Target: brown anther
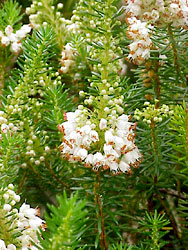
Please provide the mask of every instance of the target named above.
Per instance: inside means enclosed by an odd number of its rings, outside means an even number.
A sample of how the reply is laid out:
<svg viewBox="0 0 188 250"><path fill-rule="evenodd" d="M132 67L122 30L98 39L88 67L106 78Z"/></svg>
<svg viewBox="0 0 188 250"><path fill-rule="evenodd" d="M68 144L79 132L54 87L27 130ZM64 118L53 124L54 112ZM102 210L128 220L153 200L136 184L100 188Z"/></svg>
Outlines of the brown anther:
<svg viewBox="0 0 188 250"><path fill-rule="evenodd" d="M45 231L46 227L47 229L47 225L48 224L44 223L40 226L43 231Z"/></svg>
<svg viewBox="0 0 188 250"><path fill-rule="evenodd" d="M85 163L84 166L86 168L91 168L91 164L89 163Z"/></svg>
<svg viewBox="0 0 188 250"><path fill-rule="evenodd" d="M64 120L67 120L67 113L66 112L62 115L64 116Z"/></svg>
<svg viewBox="0 0 188 250"><path fill-rule="evenodd" d="M40 208L38 206L36 209L37 213L37 216L40 216Z"/></svg>
<svg viewBox="0 0 188 250"><path fill-rule="evenodd" d="M122 152L126 149L127 145L125 145L121 148L121 152Z"/></svg>
<svg viewBox="0 0 188 250"><path fill-rule="evenodd" d="M64 130L63 126L59 124L58 123L57 127L60 132L63 132Z"/></svg>
<svg viewBox="0 0 188 250"><path fill-rule="evenodd" d="M132 127L132 130L136 130L137 123L136 121Z"/></svg>
<svg viewBox="0 0 188 250"><path fill-rule="evenodd" d="M64 145L62 143L59 147L59 149L61 152L64 148Z"/></svg>
<svg viewBox="0 0 188 250"><path fill-rule="evenodd" d="M103 169L106 170L110 168L108 165L103 165Z"/></svg>
<svg viewBox="0 0 188 250"><path fill-rule="evenodd" d="M114 145L114 142L109 142L108 145Z"/></svg>
<svg viewBox="0 0 188 250"><path fill-rule="evenodd" d="M67 153L63 156L68 160L70 159L70 155Z"/></svg>
<svg viewBox="0 0 188 250"><path fill-rule="evenodd" d="M120 163L120 159L115 159L115 162L119 164Z"/></svg>
<svg viewBox="0 0 188 250"><path fill-rule="evenodd" d="M127 173L131 175L133 174L131 173L133 173L131 169L129 169Z"/></svg>
<svg viewBox="0 0 188 250"><path fill-rule="evenodd" d="M134 135L130 134L127 136L127 138L128 140L133 142L134 138Z"/></svg>

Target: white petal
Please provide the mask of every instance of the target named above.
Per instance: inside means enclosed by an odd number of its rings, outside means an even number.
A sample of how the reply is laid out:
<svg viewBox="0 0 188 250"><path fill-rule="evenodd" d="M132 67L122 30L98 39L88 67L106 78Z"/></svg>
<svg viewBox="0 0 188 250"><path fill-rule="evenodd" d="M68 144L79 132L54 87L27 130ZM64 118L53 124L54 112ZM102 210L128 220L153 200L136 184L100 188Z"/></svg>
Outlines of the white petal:
<svg viewBox="0 0 188 250"><path fill-rule="evenodd" d="M100 129L102 130L106 128L107 126L107 120L102 118L100 121L99 126Z"/></svg>
<svg viewBox="0 0 188 250"><path fill-rule="evenodd" d="M120 160L119 167L122 172L126 172L129 171L130 167L127 163L122 160L121 162Z"/></svg>
<svg viewBox="0 0 188 250"><path fill-rule="evenodd" d="M111 131L109 130L105 132L105 139L106 143L113 143L114 141L114 137Z"/></svg>

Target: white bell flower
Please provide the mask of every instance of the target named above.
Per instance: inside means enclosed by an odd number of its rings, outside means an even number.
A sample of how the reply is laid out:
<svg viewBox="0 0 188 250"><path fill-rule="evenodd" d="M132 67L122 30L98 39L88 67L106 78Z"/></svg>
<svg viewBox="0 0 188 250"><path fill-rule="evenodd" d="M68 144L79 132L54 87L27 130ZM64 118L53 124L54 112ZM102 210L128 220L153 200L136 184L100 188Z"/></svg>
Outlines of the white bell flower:
<svg viewBox="0 0 188 250"><path fill-rule="evenodd" d="M129 171L130 169L129 163L128 165L125 161L121 160L119 164L119 166L120 170L124 173Z"/></svg>
<svg viewBox="0 0 188 250"><path fill-rule="evenodd" d="M107 120L102 118L100 121L99 126L100 129L102 130L106 128L107 126Z"/></svg>
<svg viewBox="0 0 188 250"><path fill-rule="evenodd" d="M99 141L99 137L97 132L95 130L91 130L90 135L91 140L95 143L95 142Z"/></svg>
<svg viewBox="0 0 188 250"><path fill-rule="evenodd" d="M90 154L86 157L85 162L85 166L87 167L91 167L89 166L93 165L93 161L94 155L93 154Z"/></svg>
<svg viewBox="0 0 188 250"><path fill-rule="evenodd" d="M31 208L30 205L23 203L22 206L21 206L19 211L21 212L19 213L25 214L23 215L29 218L32 218L36 216L37 214L37 213L36 209Z"/></svg>
<svg viewBox="0 0 188 250"><path fill-rule="evenodd" d="M112 156L116 158L118 158L120 156L117 152L117 151L113 149L112 145L110 145L104 144L104 145L103 149L106 156Z"/></svg>
<svg viewBox="0 0 188 250"><path fill-rule="evenodd" d="M10 39L6 36L2 36L1 40L1 44L4 46L8 46L10 43Z"/></svg>
<svg viewBox="0 0 188 250"><path fill-rule="evenodd" d="M16 31L16 33L15 34L17 39L20 40L24 38L25 38L25 37L29 32L30 34L31 29L32 29L30 25L24 25L19 29L21 30Z"/></svg>
<svg viewBox="0 0 188 250"><path fill-rule="evenodd" d="M97 152L98 153L94 154L93 159L93 165L97 165L101 166L103 164L104 158L104 157L101 153Z"/></svg>
<svg viewBox="0 0 188 250"><path fill-rule="evenodd" d="M67 121L59 125L59 130L64 132L63 141L60 147L62 157L65 157L68 161L73 162L83 162L86 167L92 167L92 171L98 171L100 167L104 169L104 170L109 168L113 174L118 174L122 172L128 172L131 166L137 166L140 160L141 156L134 143L134 138L135 136L133 132L135 125L129 121L129 116L122 114L124 115L119 116L113 125L108 124L108 130L103 132L103 140L101 145L99 134L101 136L101 130L100 134L95 130L93 128L97 127L90 118L85 115L82 108L78 110L82 116L77 116L75 112L67 113L66 117ZM102 118L99 123L99 127L98 129L102 130L107 128L107 120ZM97 148L100 144L100 151L95 152L94 154L88 153L91 149L95 149L95 143ZM93 123L96 126L92 126Z"/></svg>
<svg viewBox="0 0 188 250"><path fill-rule="evenodd" d="M2 123L1 128L2 133L7 134L7 133L9 130L9 126L7 124L3 124Z"/></svg>
<svg viewBox="0 0 188 250"><path fill-rule="evenodd" d="M14 53L18 53L21 49L21 43L15 42L14 41L11 45L10 50Z"/></svg>
<svg viewBox="0 0 188 250"><path fill-rule="evenodd" d="M10 36L13 31L13 29L9 24L5 29L5 34L8 36Z"/></svg>
<svg viewBox="0 0 188 250"><path fill-rule="evenodd" d="M81 160L83 160L87 157L88 153L89 152L85 149L81 148L79 148L75 154L74 152L74 155L81 158Z"/></svg>
<svg viewBox="0 0 188 250"><path fill-rule="evenodd" d="M16 250L16 246L12 244L10 244L7 246L7 250Z"/></svg>
<svg viewBox="0 0 188 250"><path fill-rule="evenodd" d="M82 133L88 135L89 135L91 131L91 127L88 125L83 126L80 130L81 132Z"/></svg>
<svg viewBox="0 0 188 250"><path fill-rule="evenodd" d="M105 132L105 140L107 144L110 143L114 143L114 137L111 131L112 130L109 130Z"/></svg>
<svg viewBox="0 0 188 250"><path fill-rule="evenodd" d="M11 207L12 208L10 204L4 204L3 209L3 210L7 212L11 211Z"/></svg>
<svg viewBox="0 0 188 250"><path fill-rule="evenodd" d="M0 250L7 250L6 246L4 241L0 239Z"/></svg>
<svg viewBox="0 0 188 250"><path fill-rule="evenodd" d="M29 221L29 225L32 229L37 230L41 225L43 221L43 220L38 217L34 216L36 217L34 219L30 219Z"/></svg>
<svg viewBox="0 0 188 250"><path fill-rule="evenodd" d="M131 151L127 152L129 153L124 154L123 158L121 159L124 161L128 164L134 164L136 160L138 160L140 158L140 154L137 147Z"/></svg>

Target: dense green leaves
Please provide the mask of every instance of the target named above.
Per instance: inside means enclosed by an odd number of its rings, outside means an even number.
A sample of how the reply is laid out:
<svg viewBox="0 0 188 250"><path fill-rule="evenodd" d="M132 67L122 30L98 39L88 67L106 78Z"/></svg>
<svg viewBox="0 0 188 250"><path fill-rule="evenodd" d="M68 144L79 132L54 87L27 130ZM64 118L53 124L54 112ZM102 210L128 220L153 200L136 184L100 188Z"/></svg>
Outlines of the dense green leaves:
<svg viewBox="0 0 188 250"><path fill-rule="evenodd" d="M81 242L81 237L85 232L87 228L85 224L87 219L87 212L85 208L86 201L82 200L78 200L78 194L72 195L69 199L64 191L64 196L58 196L57 199L58 203L58 207L51 205L47 205L50 211L49 215L45 216L48 231L44 232L41 239L41 243L42 249L49 250L53 250L62 249L72 250L77 249Z"/></svg>
<svg viewBox="0 0 188 250"><path fill-rule="evenodd" d="M178 163L182 165L182 170L187 171L188 163L188 113L185 101L183 104L184 105L177 105L175 108L174 112L174 116L170 124L170 129L171 129L170 133L172 137L174 136L173 141L171 144L172 147L176 153L172 154L171 155L172 158Z"/></svg>
<svg viewBox="0 0 188 250"><path fill-rule="evenodd" d="M6 134L2 134L0 142L0 152L1 156L0 161L0 187L4 186L4 187L8 184L14 182L20 166L19 165L18 155L22 154L21 153L22 147L19 146L23 143L23 140L21 136L18 132L9 132L8 130Z"/></svg>
<svg viewBox="0 0 188 250"><path fill-rule="evenodd" d="M154 28L151 39L153 43L150 60L137 67L124 61L129 52L128 46L130 42L126 35L127 26L123 17L120 22L116 20L122 16L124 7L116 8L120 1L108 1L112 5L108 8L100 8L107 2L100 0L93 1L89 0L79 1L76 12L80 18L64 21L61 14L70 17L76 1L64 1L64 7L58 11L58 1L35 1L35 9L32 14L39 12L39 16L35 20L36 27L22 44L22 52L18 59L10 54L6 48L0 48L0 81L5 82L1 108L4 112L8 124L13 123L18 129L13 133L2 133L0 140L0 186L4 186L8 183L13 182L18 185L19 192L32 204L42 206L47 212L45 218L47 225L46 231L42 232L41 243L41 249L60 249L78 250L88 249L133 250L186 249L188 240L187 233L187 202L186 198L188 178L187 174L188 160L188 113L187 109L188 95L187 79L188 51L187 47L188 37L187 30L177 29L170 26ZM136 108L143 109L145 100L153 104L158 103L155 108L161 108L165 103L175 114L162 119L161 123L147 123L138 119L136 131L136 144L143 155L143 160L139 168L134 168L130 175L112 176L108 171L99 173L99 175L77 163L70 163L62 159L58 148L62 141L63 133L56 127L64 121L64 113L76 110L76 104L82 102L82 98L78 97L79 90L84 90L88 99L90 95L97 97L97 108L101 107L102 95L98 98L99 90L97 86L105 76L110 83L119 82L110 98L122 94L124 98L124 110L125 114L131 115L134 123L134 112ZM0 10L0 29L4 30L7 25L11 25L17 30L20 25L21 17L21 8L13 1L6 1ZM60 75L60 55L66 43L70 43L74 51L73 56L74 63L69 72ZM80 24L79 31L71 31L66 28L71 22ZM121 72L119 62L120 58L126 69L126 74ZM7 79L8 73L11 68L11 77ZM80 190L77 194L73 196L74 190ZM92 86L88 88L89 82L93 82ZM92 25L97 19L98 25ZM106 86L101 84L101 89Z"/></svg>
<svg viewBox="0 0 188 250"><path fill-rule="evenodd" d="M8 25L12 26L14 28L18 29L19 27L19 26L18 22L22 19L22 15L20 14L21 10L21 6L19 6L17 2L13 0L9 0L11 1L5 1L5 2L0 10L0 21L1 19L0 25L0 29L1 31L5 29Z"/></svg>

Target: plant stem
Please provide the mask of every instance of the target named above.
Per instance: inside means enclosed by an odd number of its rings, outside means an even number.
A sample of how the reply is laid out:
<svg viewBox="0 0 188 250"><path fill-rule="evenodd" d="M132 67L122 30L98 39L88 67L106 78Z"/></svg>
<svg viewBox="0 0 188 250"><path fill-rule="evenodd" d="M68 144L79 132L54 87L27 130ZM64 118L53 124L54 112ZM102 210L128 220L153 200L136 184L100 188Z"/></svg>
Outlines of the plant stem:
<svg viewBox="0 0 188 250"><path fill-rule="evenodd" d="M2 95L4 86L4 80L5 72L5 68L3 64L0 66L0 95ZM0 105L1 107L1 102Z"/></svg>
<svg viewBox="0 0 188 250"><path fill-rule="evenodd" d="M156 84L155 91L157 98L158 101L155 106L156 110L158 107L159 109L160 103L161 89L159 77L157 73L158 73L159 67L159 63L160 62L156 61L154 71L155 72L154 75L154 79L156 80Z"/></svg>
<svg viewBox="0 0 188 250"><path fill-rule="evenodd" d="M159 241L158 234L158 230L156 221L154 221L153 224L152 237L152 241L153 243L151 247L151 250L160 250Z"/></svg>
<svg viewBox="0 0 188 250"><path fill-rule="evenodd" d="M173 52L174 56L174 65L176 69L177 75L182 77L181 74L181 72L178 61L178 52L176 46L176 41L174 39L173 31L171 27L171 24L169 24L168 27L169 40L172 47ZM182 80L184 80L183 78Z"/></svg>
<svg viewBox="0 0 188 250"><path fill-rule="evenodd" d="M161 188L159 189L160 193L163 193L177 198L180 199L186 200L186 196L179 192L179 189L178 191L168 188L169 189Z"/></svg>
<svg viewBox="0 0 188 250"><path fill-rule="evenodd" d="M156 144L155 128L155 122L154 124L153 120L150 127L151 129L152 145L154 156L155 169L155 173L154 182L156 182L156 178L157 174L158 170L157 172L158 160L158 156L159 156Z"/></svg>
<svg viewBox="0 0 188 250"><path fill-rule="evenodd" d="M185 126L186 140L186 152L187 154L186 153L187 157L186 161L187 163L187 167L188 165L188 106L185 111Z"/></svg>
<svg viewBox="0 0 188 250"><path fill-rule="evenodd" d="M154 180L155 192L158 199L165 210L167 215L168 215L170 221L174 230L174 232L177 238L180 239L179 234L178 232L176 223L168 207L165 203L165 202L161 197L160 193L157 188L156 183L157 185L157 168L155 171ZM152 141L152 145L155 156L158 155L158 151L156 146L156 142L155 131L154 132L155 128L155 123L151 123L151 131ZM158 161L158 157L157 156L157 160ZM157 161L157 165L158 165L158 163ZM155 159L156 161L156 158Z"/></svg>
<svg viewBox="0 0 188 250"><path fill-rule="evenodd" d="M17 192L20 193L23 187L24 183L26 179L26 174L27 176L26 172L27 171L25 171L21 180L18 186Z"/></svg>
<svg viewBox="0 0 188 250"><path fill-rule="evenodd" d="M158 199L163 207L166 213L167 214L172 226L174 230L174 233L179 240L180 240L180 238L176 223L168 207L165 203L165 202L161 197L160 193L156 188L156 195Z"/></svg>
<svg viewBox="0 0 188 250"><path fill-rule="evenodd" d="M5 244L8 245L12 240L12 236L11 232L12 233L9 229L8 221L7 218L6 214L3 210L2 208L0 215L0 238L3 239L4 239Z"/></svg>
<svg viewBox="0 0 188 250"><path fill-rule="evenodd" d="M96 219L101 221L101 225L100 242L100 249L108 250L108 246L107 246L105 230L104 223L104 217L102 203L100 193L100 172L97 172L96 175L96 177L94 185L95 204L98 209L97 217L98 218Z"/></svg>
<svg viewBox="0 0 188 250"><path fill-rule="evenodd" d="M64 187L70 188L68 186L68 185L63 182L62 181L55 173L51 167L46 161L45 164L49 171L51 175L55 178L58 183L59 183Z"/></svg>

